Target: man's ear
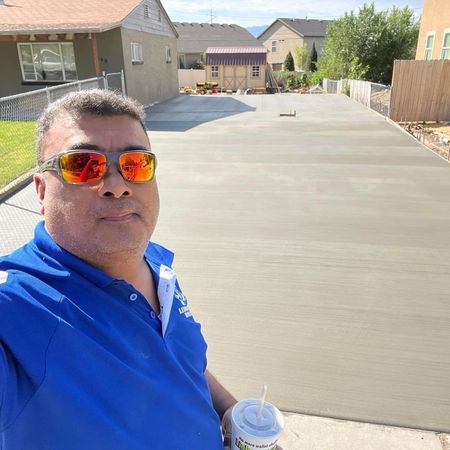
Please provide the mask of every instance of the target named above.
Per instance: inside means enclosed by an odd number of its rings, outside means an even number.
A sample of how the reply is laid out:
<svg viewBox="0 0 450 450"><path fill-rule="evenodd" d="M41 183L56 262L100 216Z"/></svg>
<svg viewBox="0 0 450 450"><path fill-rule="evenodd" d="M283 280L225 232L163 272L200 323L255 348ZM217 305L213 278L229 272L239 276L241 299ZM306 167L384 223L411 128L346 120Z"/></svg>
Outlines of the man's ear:
<svg viewBox="0 0 450 450"><path fill-rule="evenodd" d="M41 215L44 215L45 211L44 206L44 202L46 186L45 181L43 174L34 174L33 178L36 191L40 205L40 211Z"/></svg>

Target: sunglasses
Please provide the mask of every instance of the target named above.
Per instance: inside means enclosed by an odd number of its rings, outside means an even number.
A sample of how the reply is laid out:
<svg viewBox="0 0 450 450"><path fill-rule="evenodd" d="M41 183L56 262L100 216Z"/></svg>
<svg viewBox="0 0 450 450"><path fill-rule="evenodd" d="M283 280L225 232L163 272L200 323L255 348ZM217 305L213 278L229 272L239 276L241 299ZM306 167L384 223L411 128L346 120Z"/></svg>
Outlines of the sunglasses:
<svg viewBox="0 0 450 450"><path fill-rule="evenodd" d="M120 152L101 152L81 149L64 151L54 156L43 162L39 169L39 172L52 171L56 171L62 180L68 183L77 184L96 182L104 177L111 162L116 163L119 171L122 176L126 181L138 183L148 182L153 179L156 167L156 156L151 152L147 150L133 149Z"/></svg>

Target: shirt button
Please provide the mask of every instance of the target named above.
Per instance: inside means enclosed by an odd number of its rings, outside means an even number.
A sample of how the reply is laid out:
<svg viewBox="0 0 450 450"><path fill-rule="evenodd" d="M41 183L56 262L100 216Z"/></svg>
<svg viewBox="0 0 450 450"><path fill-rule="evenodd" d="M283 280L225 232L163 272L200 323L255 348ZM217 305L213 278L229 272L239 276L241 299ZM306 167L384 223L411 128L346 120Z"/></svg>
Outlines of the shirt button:
<svg viewBox="0 0 450 450"><path fill-rule="evenodd" d="M155 319L156 318L156 314L152 311L151 311L150 315L152 319Z"/></svg>
<svg viewBox="0 0 450 450"><path fill-rule="evenodd" d="M136 293L132 293L129 297L130 302L131 301L133 301L137 300L138 296Z"/></svg>

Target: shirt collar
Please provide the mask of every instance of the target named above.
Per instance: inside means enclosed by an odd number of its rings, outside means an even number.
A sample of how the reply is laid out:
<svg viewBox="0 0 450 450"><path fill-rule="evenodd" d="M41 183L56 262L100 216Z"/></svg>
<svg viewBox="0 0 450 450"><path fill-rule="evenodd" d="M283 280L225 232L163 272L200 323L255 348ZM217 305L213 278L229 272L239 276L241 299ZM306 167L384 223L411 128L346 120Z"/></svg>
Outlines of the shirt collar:
<svg viewBox="0 0 450 450"><path fill-rule="evenodd" d="M98 269L69 252L57 244L45 228L44 221L40 221L35 228L34 242L37 247L46 254L58 262L63 266L71 269L98 286L103 288L116 280L104 272ZM175 255L167 249L155 243L149 242L145 254L146 259L152 263L154 271L157 272L156 268L162 264L171 267Z"/></svg>

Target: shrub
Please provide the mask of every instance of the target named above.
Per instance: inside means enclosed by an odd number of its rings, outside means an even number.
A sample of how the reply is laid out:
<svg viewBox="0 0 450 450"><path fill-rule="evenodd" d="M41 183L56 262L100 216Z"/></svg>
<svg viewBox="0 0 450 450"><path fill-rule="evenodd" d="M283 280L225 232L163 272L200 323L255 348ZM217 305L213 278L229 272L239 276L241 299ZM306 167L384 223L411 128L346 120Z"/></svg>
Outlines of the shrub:
<svg viewBox="0 0 450 450"><path fill-rule="evenodd" d="M294 60L291 52L289 51L285 59L284 64L284 70L287 71L293 72L295 69Z"/></svg>
<svg viewBox="0 0 450 450"><path fill-rule="evenodd" d="M321 85L324 77L322 73L319 71L317 71L311 74L309 82L310 82L310 85Z"/></svg>
<svg viewBox="0 0 450 450"><path fill-rule="evenodd" d="M197 61L197 62L192 63L189 67L189 69L199 70L200 69L204 69L205 67L203 63Z"/></svg>

